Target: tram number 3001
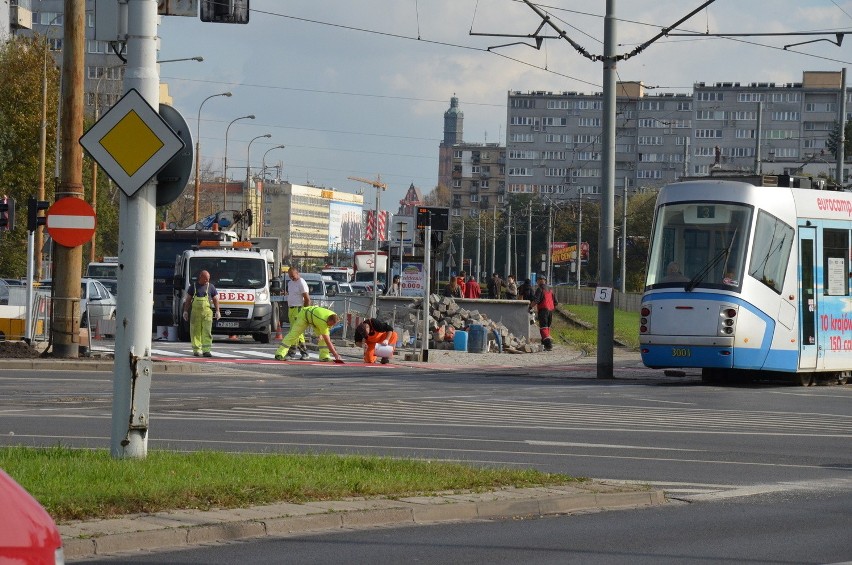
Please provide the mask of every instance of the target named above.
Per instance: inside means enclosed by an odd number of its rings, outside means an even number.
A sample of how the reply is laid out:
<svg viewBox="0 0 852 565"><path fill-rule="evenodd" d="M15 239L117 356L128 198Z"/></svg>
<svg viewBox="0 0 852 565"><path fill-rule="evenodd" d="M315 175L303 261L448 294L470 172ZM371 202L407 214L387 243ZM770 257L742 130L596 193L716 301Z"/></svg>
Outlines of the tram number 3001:
<svg viewBox="0 0 852 565"><path fill-rule="evenodd" d="M691 350L688 348L672 348L672 357L691 357Z"/></svg>

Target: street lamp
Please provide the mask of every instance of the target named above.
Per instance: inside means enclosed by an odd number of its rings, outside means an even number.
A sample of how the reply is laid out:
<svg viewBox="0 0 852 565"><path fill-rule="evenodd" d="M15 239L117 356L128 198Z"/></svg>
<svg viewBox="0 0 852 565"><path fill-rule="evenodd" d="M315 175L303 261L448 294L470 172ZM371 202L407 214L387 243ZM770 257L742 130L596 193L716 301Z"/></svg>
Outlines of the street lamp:
<svg viewBox="0 0 852 565"><path fill-rule="evenodd" d="M212 98L220 96L231 97L233 93L229 92L224 92L208 96L208 97L203 100L198 109L196 138L195 165L194 201L194 222L198 223L199 219L200 182L200 162L201 158L200 149L200 122L201 110L205 102Z"/></svg>
<svg viewBox="0 0 852 565"><path fill-rule="evenodd" d="M230 127L238 120L247 119L255 119L255 115L249 115L236 118L229 123L226 129L225 140L224 165L223 176L223 211L227 210L227 164L228 154L227 150L228 146L228 135Z"/></svg>
<svg viewBox="0 0 852 565"><path fill-rule="evenodd" d="M264 208L263 185L262 183L261 188L260 204L258 207L256 216L256 221L259 227L258 230L263 236ZM266 159L266 155L271 151L277 149L282 149L286 147L285 145L278 145L267 150L264 154L262 160L262 168L261 172L262 182L265 183ZM279 179L280 177L280 169L279 171Z"/></svg>
<svg viewBox="0 0 852 565"><path fill-rule="evenodd" d="M182 58L165 60L161 60L157 61L157 64L166 63L178 62L189 61L203 62L204 61L203 57L199 56L194 56L196 57Z"/></svg>
<svg viewBox="0 0 852 565"><path fill-rule="evenodd" d="M246 183L244 199L244 210L251 208L251 201L250 197L251 193L250 188L250 182L251 178L250 173L251 168L250 165L250 151L252 143L258 139L267 138L271 138L271 134L263 134L255 137L249 141L247 149L246 179Z"/></svg>

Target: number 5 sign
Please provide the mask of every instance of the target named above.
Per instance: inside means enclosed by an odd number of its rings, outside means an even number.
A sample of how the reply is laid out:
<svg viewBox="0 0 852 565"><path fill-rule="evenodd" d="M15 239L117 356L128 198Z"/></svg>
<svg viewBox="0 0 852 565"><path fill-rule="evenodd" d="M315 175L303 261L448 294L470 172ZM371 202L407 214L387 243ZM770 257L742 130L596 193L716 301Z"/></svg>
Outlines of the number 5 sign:
<svg viewBox="0 0 852 565"><path fill-rule="evenodd" d="M602 302L607 303L611 302L613 291L612 287L596 287L594 298L594 302Z"/></svg>

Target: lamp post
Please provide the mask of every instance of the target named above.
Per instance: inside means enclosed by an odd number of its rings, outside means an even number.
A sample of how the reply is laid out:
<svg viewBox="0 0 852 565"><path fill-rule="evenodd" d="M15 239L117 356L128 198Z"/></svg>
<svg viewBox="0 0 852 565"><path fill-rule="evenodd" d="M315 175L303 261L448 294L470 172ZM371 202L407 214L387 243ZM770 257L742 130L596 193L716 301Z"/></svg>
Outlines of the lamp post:
<svg viewBox="0 0 852 565"><path fill-rule="evenodd" d="M230 127L237 121L244 119L255 119L255 115L248 115L236 118L229 123L226 129L225 140L224 165L223 174L223 206L222 211L227 210L227 180L228 136Z"/></svg>
<svg viewBox="0 0 852 565"><path fill-rule="evenodd" d="M252 143L258 139L267 138L271 138L271 134L263 134L255 137L249 141L247 151L246 174L246 184L244 198L244 210L251 208L250 191L250 182L251 178L250 171L251 170L250 163L250 151Z"/></svg>
<svg viewBox="0 0 852 565"><path fill-rule="evenodd" d="M264 208L263 184L261 186L260 204L258 207L256 221L259 227L258 232L263 236ZM282 149L286 147L285 145L277 145L264 152L262 159L262 169L261 174L263 183L265 183L266 159L266 155L271 151L277 149ZM280 169L278 174L280 179Z"/></svg>
<svg viewBox="0 0 852 565"><path fill-rule="evenodd" d="M221 96L230 97L232 96L231 92L224 92L209 96L203 100L198 109L196 139L195 164L194 200L194 222L198 223L199 219L200 181L200 163L201 159L200 148L200 121L201 111L204 103L212 98Z"/></svg>

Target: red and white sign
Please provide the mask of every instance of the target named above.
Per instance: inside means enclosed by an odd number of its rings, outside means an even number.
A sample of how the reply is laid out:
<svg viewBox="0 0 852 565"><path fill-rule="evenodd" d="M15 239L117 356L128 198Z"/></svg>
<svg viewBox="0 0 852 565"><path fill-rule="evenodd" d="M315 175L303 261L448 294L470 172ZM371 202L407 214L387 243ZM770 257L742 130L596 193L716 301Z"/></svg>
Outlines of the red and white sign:
<svg viewBox="0 0 852 565"><path fill-rule="evenodd" d="M84 244L90 241L95 233L96 223L96 214L91 205L82 199L74 197L67 197L59 200L50 206L46 214L46 229L55 242L66 247L73 248Z"/></svg>

